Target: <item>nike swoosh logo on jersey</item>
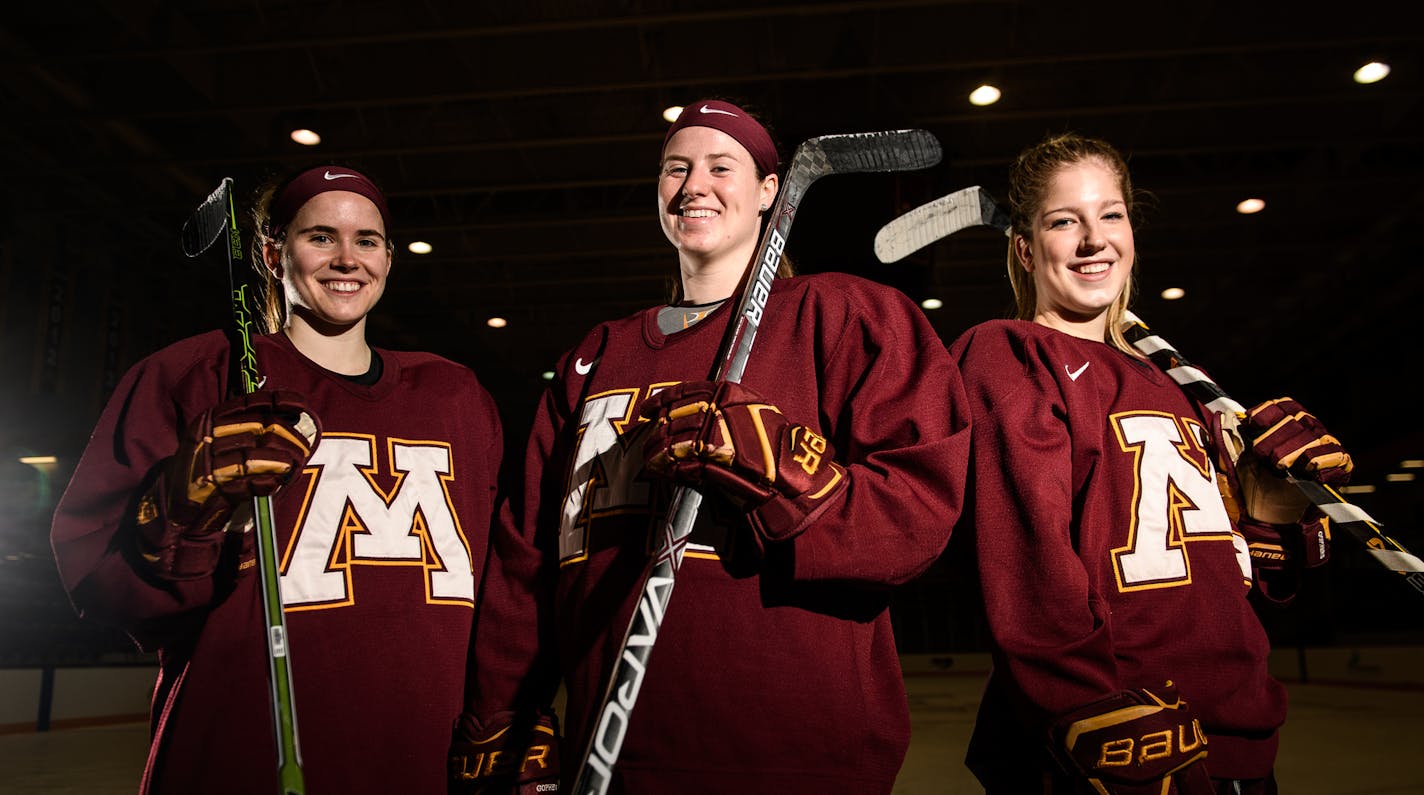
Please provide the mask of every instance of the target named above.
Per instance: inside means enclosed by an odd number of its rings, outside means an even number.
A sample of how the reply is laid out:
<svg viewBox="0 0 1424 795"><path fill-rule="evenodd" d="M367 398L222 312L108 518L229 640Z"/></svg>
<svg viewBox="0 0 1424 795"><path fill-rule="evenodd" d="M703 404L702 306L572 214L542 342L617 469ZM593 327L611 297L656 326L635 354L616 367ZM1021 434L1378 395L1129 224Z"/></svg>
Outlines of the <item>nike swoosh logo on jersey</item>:
<svg viewBox="0 0 1424 795"><path fill-rule="evenodd" d="M587 375L592 370L593 366L597 361L597 359L591 362L585 363L580 356L576 360L574 367L575 371L580 375Z"/></svg>
<svg viewBox="0 0 1424 795"><path fill-rule="evenodd" d="M719 109L714 109L704 104L699 110L700 113L707 114L711 113L727 115L735 117L738 115L736 113Z"/></svg>
<svg viewBox="0 0 1424 795"><path fill-rule="evenodd" d="M1064 364L1064 369L1071 381L1077 382L1076 381L1087 368L1090 362L1085 362L1076 370L1069 370L1068 365Z"/></svg>
<svg viewBox="0 0 1424 795"><path fill-rule="evenodd" d="M327 170L324 174L324 180L330 181L342 178L354 178L358 175L352 174L346 174L342 173L334 174Z"/></svg>

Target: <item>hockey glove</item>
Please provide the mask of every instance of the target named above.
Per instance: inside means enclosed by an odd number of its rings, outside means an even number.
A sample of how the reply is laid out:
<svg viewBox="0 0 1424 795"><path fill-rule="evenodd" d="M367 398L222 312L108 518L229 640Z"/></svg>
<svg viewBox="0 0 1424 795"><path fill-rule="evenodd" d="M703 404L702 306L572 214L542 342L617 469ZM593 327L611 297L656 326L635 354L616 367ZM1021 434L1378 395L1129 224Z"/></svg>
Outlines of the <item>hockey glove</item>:
<svg viewBox="0 0 1424 795"><path fill-rule="evenodd" d="M1330 485L1343 485L1348 483L1353 467L1351 456L1342 448L1338 439L1329 433L1316 417L1308 412L1297 402L1288 397L1269 401L1253 408L1248 412L1246 424L1251 438L1251 451L1281 471L1287 471L1299 478Z"/></svg>
<svg viewBox="0 0 1424 795"><path fill-rule="evenodd" d="M556 716L550 712L541 713L530 726L528 721L516 722L512 712L497 712L486 729L467 711L457 719L448 758L448 795L532 795L559 791L560 760L559 753L561 740Z"/></svg>
<svg viewBox="0 0 1424 795"><path fill-rule="evenodd" d="M195 417L183 434L177 451L138 506L139 550L154 572L165 579L182 580L209 576L216 566L222 544L224 527L237 504L254 497L269 495L291 479L308 460L320 430L316 418L295 392L261 391L225 401Z"/></svg>
<svg viewBox="0 0 1424 795"><path fill-rule="evenodd" d="M1127 690L1076 709L1056 720L1050 732L1050 749L1070 775L1084 779L1091 791L1107 795L1163 795L1174 791L1182 795L1211 795L1215 794L1204 764L1207 753L1207 740L1199 723L1178 696L1174 684L1169 681L1161 688Z"/></svg>
<svg viewBox="0 0 1424 795"><path fill-rule="evenodd" d="M1243 516L1271 524L1288 524L1300 522L1310 504L1305 496L1285 479L1286 473L1301 479L1337 486L1347 484L1353 465L1351 457L1317 419L1289 397L1265 402L1250 410L1241 429L1248 442L1246 451L1237 462L1235 476L1239 480Z"/></svg>
<svg viewBox="0 0 1424 795"><path fill-rule="evenodd" d="M737 383L689 382L667 388L644 401L639 414L650 422L644 447L646 472L689 486L709 485L718 489L747 514L753 526L766 540L784 540L798 535L847 485L846 469L834 461L835 452L831 443L814 428L790 422L777 408L750 389Z"/></svg>
<svg viewBox="0 0 1424 795"><path fill-rule="evenodd" d="M1287 604L1299 592L1302 570L1320 566L1328 562L1330 550L1330 528L1328 518L1317 509L1310 508L1306 520L1299 523L1277 525L1246 518L1238 523L1237 528L1246 542L1252 565L1254 582L1263 596L1274 603Z"/></svg>

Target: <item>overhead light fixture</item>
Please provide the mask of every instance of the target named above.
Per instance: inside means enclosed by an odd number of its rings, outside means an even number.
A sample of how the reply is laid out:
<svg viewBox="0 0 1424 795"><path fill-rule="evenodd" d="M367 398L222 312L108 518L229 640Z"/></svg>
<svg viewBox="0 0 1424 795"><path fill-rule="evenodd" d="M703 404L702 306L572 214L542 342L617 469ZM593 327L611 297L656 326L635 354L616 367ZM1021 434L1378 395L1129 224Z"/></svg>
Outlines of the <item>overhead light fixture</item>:
<svg viewBox="0 0 1424 795"><path fill-rule="evenodd" d="M551 370L549 371L544 371L541 375L542 379L547 381L551 381L555 376L555 372Z"/></svg>
<svg viewBox="0 0 1424 795"><path fill-rule="evenodd" d="M36 455L34 456L21 456L18 460L20 463L34 466L52 464L57 463L57 458L52 455Z"/></svg>
<svg viewBox="0 0 1424 795"><path fill-rule="evenodd" d="M926 298L921 303L922 308L932 310L941 308L943 304L942 300L937 298Z"/></svg>
<svg viewBox="0 0 1424 795"><path fill-rule="evenodd" d="M507 321L505 318L496 316L497 317L490 317L486 322L487 326L494 328L503 328L507 326Z"/></svg>
<svg viewBox="0 0 1424 795"><path fill-rule="evenodd" d="M973 105L980 106L986 106L996 103L1001 97L1001 92L998 88L991 85L986 84L980 86L970 93L969 100Z"/></svg>
<svg viewBox="0 0 1424 795"><path fill-rule="evenodd" d="M675 122L679 117L683 110L683 106L675 105L674 106L670 106L663 111L662 118L669 123Z"/></svg>
<svg viewBox="0 0 1424 795"><path fill-rule="evenodd" d="M1265 206L1264 200L1257 198L1248 198L1238 203L1236 207L1236 211L1241 214L1254 214L1263 210Z"/></svg>
<svg viewBox="0 0 1424 795"><path fill-rule="evenodd" d="M1400 473L1393 473L1386 475L1385 480L1388 482L1411 482L1416 479L1416 475L1411 472L1402 472Z"/></svg>
<svg viewBox="0 0 1424 795"><path fill-rule="evenodd" d="M314 146L321 143L321 136L313 130L305 128L291 130L290 139L299 144L306 146Z"/></svg>
<svg viewBox="0 0 1424 795"><path fill-rule="evenodd" d="M1177 300L1183 298L1186 293L1184 289L1179 287L1171 287L1165 289L1160 293L1160 297L1168 301Z"/></svg>
<svg viewBox="0 0 1424 795"><path fill-rule="evenodd" d="M1402 469L1419 469L1424 468L1424 459L1407 459L1400 462L1399 467Z"/></svg>
<svg viewBox="0 0 1424 795"><path fill-rule="evenodd" d="M1390 66L1382 62L1372 61L1358 68L1353 75L1353 79L1360 84L1371 84L1379 81L1385 78L1391 71Z"/></svg>
<svg viewBox="0 0 1424 795"><path fill-rule="evenodd" d="M434 249L430 243L423 241L412 241L408 246L408 250L412 253L422 255L431 253Z"/></svg>
<svg viewBox="0 0 1424 795"><path fill-rule="evenodd" d="M1349 485L1340 487L1338 491L1344 494L1368 494L1376 492L1376 485L1360 484L1358 485Z"/></svg>

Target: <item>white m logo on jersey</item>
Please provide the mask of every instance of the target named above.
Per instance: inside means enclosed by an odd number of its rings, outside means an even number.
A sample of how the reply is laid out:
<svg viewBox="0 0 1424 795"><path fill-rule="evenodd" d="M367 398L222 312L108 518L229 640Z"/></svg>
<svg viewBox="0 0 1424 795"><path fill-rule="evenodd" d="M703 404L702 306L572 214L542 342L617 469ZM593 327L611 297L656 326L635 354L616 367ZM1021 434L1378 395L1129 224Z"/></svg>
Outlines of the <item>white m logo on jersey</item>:
<svg viewBox="0 0 1424 795"><path fill-rule="evenodd" d="M1155 412L1117 414L1110 418L1122 449L1137 456L1137 490L1129 545L1114 550L1114 563L1122 590L1173 586L1190 582L1191 575L1188 545L1191 541L1233 539L1232 528L1215 481L1215 473L1204 443L1206 430L1198 423Z"/></svg>
<svg viewBox="0 0 1424 795"><path fill-rule="evenodd" d="M453 478L451 453L447 442L387 440L386 460L395 482L388 495L376 485L376 439L368 435L325 434L307 464L317 470L282 566L281 587L284 605L292 609L329 607L352 603L359 597L353 588L352 570L355 565L410 565L426 569L427 601L473 604L474 580L470 552L445 485Z"/></svg>
<svg viewBox="0 0 1424 795"><path fill-rule="evenodd" d="M588 526L593 517L634 509L647 511L648 483L636 481L635 476L643 464L641 450L626 450L619 442L619 437L633 422L632 413L638 402L639 389L627 389L598 394L588 397L583 405L578 438L561 512L560 531L560 562L584 558L588 551Z"/></svg>

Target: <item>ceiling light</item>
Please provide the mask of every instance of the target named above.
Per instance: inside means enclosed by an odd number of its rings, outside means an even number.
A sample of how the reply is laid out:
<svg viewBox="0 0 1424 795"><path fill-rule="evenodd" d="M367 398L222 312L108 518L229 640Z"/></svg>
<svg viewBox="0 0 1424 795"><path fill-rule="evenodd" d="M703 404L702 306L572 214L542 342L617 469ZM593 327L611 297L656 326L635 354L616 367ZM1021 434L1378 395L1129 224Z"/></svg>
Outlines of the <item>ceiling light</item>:
<svg viewBox="0 0 1424 795"><path fill-rule="evenodd" d="M929 309L932 310L941 308L943 304L942 300L937 298L929 298L922 301L920 305L925 309Z"/></svg>
<svg viewBox="0 0 1424 795"><path fill-rule="evenodd" d="M1185 296L1185 289L1178 287L1171 287L1163 290L1159 295L1165 300L1177 300Z"/></svg>
<svg viewBox="0 0 1424 795"><path fill-rule="evenodd" d="M544 371L541 375L542 379L547 381L551 381L555 376L555 372L551 370L549 371Z"/></svg>
<svg viewBox="0 0 1424 795"><path fill-rule="evenodd" d="M1355 82L1362 84L1369 84L1377 82L1385 78L1390 72L1390 67L1386 64L1380 62L1372 61L1365 64L1355 71L1353 75Z"/></svg>
<svg viewBox="0 0 1424 795"><path fill-rule="evenodd" d="M1359 484L1361 485L1353 485L1343 486L1338 489L1338 492L1350 494L1368 494L1376 492L1376 487L1373 485Z"/></svg>
<svg viewBox="0 0 1424 795"><path fill-rule="evenodd" d="M408 249L411 253L418 254L429 254L434 249L428 242L422 241L413 241L408 245Z"/></svg>
<svg viewBox="0 0 1424 795"><path fill-rule="evenodd" d="M21 464L35 465L52 464L57 463L57 458L52 455L37 455L35 456L23 456L18 459Z"/></svg>
<svg viewBox="0 0 1424 795"><path fill-rule="evenodd" d="M1402 469L1417 469L1424 468L1424 459L1407 459L1400 462L1399 467Z"/></svg>
<svg viewBox="0 0 1424 795"><path fill-rule="evenodd" d="M498 316L489 318L486 322L487 325L492 328L503 328L507 326L507 320L504 318Z"/></svg>
<svg viewBox="0 0 1424 795"><path fill-rule="evenodd" d="M313 146L321 143L321 136L313 130L303 128L292 130L290 136L293 141L304 146Z"/></svg>
<svg viewBox="0 0 1424 795"><path fill-rule="evenodd" d="M985 106L993 104L1000 99L1001 93L999 89L991 85L986 85L978 86L969 96L970 103L977 106Z"/></svg>
<svg viewBox="0 0 1424 795"><path fill-rule="evenodd" d="M1415 474L1411 472L1407 472L1405 473L1393 473L1386 475L1385 480L1388 482L1413 482L1416 478Z"/></svg>
<svg viewBox="0 0 1424 795"><path fill-rule="evenodd" d="M1263 210L1265 206L1264 200L1257 198L1250 198L1240 202L1236 207L1236 211L1241 214L1254 214Z"/></svg>
<svg viewBox="0 0 1424 795"><path fill-rule="evenodd" d="M664 120L670 123L675 122L678 118L683 110L683 106L673 105L675 106L670 106L663 111L662 116Z"/></svg>

